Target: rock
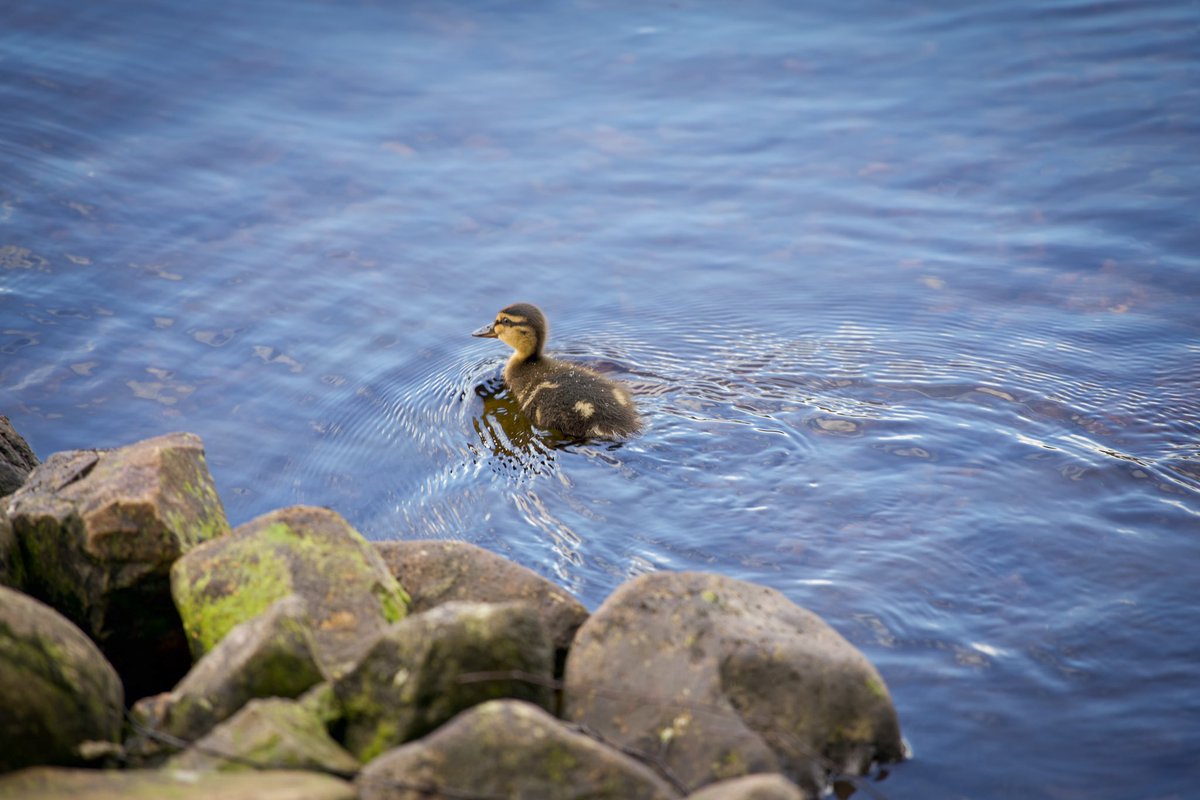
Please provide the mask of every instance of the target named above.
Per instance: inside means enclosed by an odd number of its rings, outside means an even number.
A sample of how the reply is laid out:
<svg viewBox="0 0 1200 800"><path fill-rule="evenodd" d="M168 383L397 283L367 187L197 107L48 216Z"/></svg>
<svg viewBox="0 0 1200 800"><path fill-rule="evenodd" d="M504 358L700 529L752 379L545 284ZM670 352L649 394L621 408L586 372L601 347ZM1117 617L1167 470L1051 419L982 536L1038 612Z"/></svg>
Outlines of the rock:
<svg viewBox="0 0 1200 800"><path fill-rule="evenodd" d="M44 768L33 768L0 778L0 800L163 800L210 800L215 797L224 800L356 800L353 784L330 776L300 771L273 771L230 773L212 772L206 773L178 770L143 770L109 771Z"/></svg>
<svg viewBox="0 0 1200 800"><path fill-rule="evenodd" d="M442 796L520 797L544 800L572 800L586 796L590 800L666 800L679 797L669 784L640 762L571 730L537 706L515 700L497 700L473 707L425 738L387 752L368 764L360 774L357 783L361 800L421 800Z"/></svg>
<svg viewBox="0 0 1200 800"><path fill-rule="evenodd" d="M167 695L148 698L134 706L134 716L142 725L188 741L194 741L234 714L252 699L268 697L295 698L323 679L314 652L314 644L304 603L299 597L292 595L277 602L265 613L235 628L212 650L202 657L177 686ZM130 749L145 755L151 755L155 749L138 743Z"/></svg>
<svg viewBox="0 0 1200 800"><path fill-rule="evenodd" d="M756 774L717 782L687 796L687 800L817 800L818 795L806 795L801 789L780 774Z"/></svg>
<svg viewBox="0 0 1200 800"><path fill-rule="evenodd" d="M110 451L71 451L54 454L30 474L25 484L9 500L8 511L20 548L29 592L55 607L91 635L121 675L128 695L138 697L170 687L189 668L191 661L169 590L169 571L173 562L191 547L229 531L224 512L208 471L199 437L177 432Z"/></svg>
<svg viewBox="0 0 1200 800"><path fill-rule="evenodd" d="M324 670L332 676L349 669L390 624L406 616L409 598L372 547L338 514L328 509L297 506L268 513L237 528L231 535L196 548L176 563L171 576L172 591L195 656L210 651L234 626L256 616L285 595L296 593L303 599L312 622L318 657Z"/></svg>
<svg viewBox="0 0 1200 800"><path fill-rule="evenodd" d="M499 697L522 698L550 708L552 701L553 652L535 610L521 603L491 604L449 603L410 618L392 627L350 672L334 682L334 688L346 716L345 744L364 763L390 747L426 734L466 708ZM534 681L501 678L463 682L462 677L474 673L507 673L513 671L533 675Z"/></svg>
<svg viewBox="0 0 1200 800"><path fill-rule="evenodd" d="M862 774L873 761L898 761L904 756L898 721L883 680L863 655L814 614L795 605L777 591L725 577L700 573L653 573L622 585L579 630L568 660L566 676L566 715L616 745L646 752L663 752L668 767L692 790L719 780L757 772L782 772L810 792L817 792L829 773Z"/></svg>
<svg viewBox="0 0 1200 800"><path fill-rule="evenodd" d="M17 540L4 506L0 504L0 586L6 586L16 589L21 589L24 584L24 569Z"/></svg>
<svg viewBox="0 0 1200 800"><path fill-rule="evenodd" d="M167 768L181 769L236 771L267 764L273 769L309 769L351 777L359 770L360 763L330 737L322 721L297 701L272 698L250 701L235 715L222 723L184 752L168 761ZM236 759L221 758L219 754L233 755Z"/></svg>
<svg viewBox="0 0 1200 800"><path fill-rule="evenodd" d="M0 414L0 497L12 494L23 484L27 476L38 464L38 460L32 450L22 436L15 430L6 416Z"/></svg>
<svg viewBox="0 0 1200 800"><path fill-rule="evenodd" d="M0 773L37 764L77 764L85 760L77 748L87 741L116 742L120 733L124 705L122 689L117 673L87 636L58 612L38 601L9 588L0 587L0 768Z"/></svg>
<svg viewBox="0 0 1200 800"><path fill-rule="evenodd" d="M525 602L537 610L559 656L560 668L576 631L588 615L586 608L565 590L524 567L472 544L453 541L418 540L374 543L387 565L412 596L412 613L419 613L446 602L461 601L496 603L510 601Z"/></svg>
<svg viewBox="0 0 1200 800"><path fill-rule="evenodd" d="M320 720L327 730L339 728L344 720L344 712L334 690L331 682L326 681L313 687L303 694L297 701L304 708L306 712Z"/></svg>

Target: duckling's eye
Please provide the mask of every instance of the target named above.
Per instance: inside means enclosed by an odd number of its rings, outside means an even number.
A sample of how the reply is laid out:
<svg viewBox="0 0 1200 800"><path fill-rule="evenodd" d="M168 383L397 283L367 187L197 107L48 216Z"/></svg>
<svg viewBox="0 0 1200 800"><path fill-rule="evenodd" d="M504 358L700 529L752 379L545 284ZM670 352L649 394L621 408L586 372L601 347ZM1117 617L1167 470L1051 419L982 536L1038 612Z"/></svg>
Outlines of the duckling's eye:
<svg viewBox="0 0 1200 800"><path fill-rule="evenodd" d="M503 325L511 325L511 320L501 318L495 321L494 325L498 326Z"/></svg>

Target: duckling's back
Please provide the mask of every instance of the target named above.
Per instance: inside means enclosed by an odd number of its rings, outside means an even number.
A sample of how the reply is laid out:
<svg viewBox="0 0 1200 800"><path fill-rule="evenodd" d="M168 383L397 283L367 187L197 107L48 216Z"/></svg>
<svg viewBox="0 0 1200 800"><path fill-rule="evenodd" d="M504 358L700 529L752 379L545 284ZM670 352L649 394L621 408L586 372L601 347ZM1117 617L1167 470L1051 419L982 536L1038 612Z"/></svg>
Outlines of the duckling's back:
<svg viewBox="0 0 1200 800"><path fill-rule="evenodd" d="M640 432L641 424L633 399L625 388L580 365L543 357L537 360L510 365L505 374L506 382L524 411L538 426L556 430L569 437L624 437Z"/></svg>

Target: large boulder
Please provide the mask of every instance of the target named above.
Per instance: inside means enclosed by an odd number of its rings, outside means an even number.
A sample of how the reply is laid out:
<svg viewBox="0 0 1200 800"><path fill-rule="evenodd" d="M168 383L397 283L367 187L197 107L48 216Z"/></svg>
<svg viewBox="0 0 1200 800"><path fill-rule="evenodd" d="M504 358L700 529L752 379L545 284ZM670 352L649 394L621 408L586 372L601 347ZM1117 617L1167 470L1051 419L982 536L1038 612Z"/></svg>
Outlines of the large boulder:
<svg viewBox="0 0 1200 800"><path fill-rule="evenodd" d="M687 800L817 800L818 795L806 794L797 786L781 775L760 773L717 782L687 796Z"/></svg>
<svg viewBox="0 0 1200 800"><path fill-rule="evenodd" d="M697 573L653 573L623 584L580 628L570 654L566 674L566 716L620 746L648 752L662 752L668 766L693 791L711 782L757 772L783 772L811 793L823 786L829 773L862 774L873 761L899 761L904 753L897 717L882 678L862 654L813 613L800 608L773 589L717 575Z"/></svg>
<svg viewBox="0 0 1200 800"><path fill-rule="evenodd" d="M134 706L134 716L144 727L190 741L197 739L255 698L274 697L290 698L298 696L323 679L314 651L314 643L304 603L299 597L292 595L277 602L265 613L236 627L212 650L202 657L175 688L165 696L149 697ZM134 749L146 755L153 755L153 749L140 742Z"/></svg>
<svg viewBox="0 0 1200 800"><path fill-rule="evenodd" d="M553 652L536 611L521 603L490 604L449 603L407 619L389 629L353 670L333 683L345 716L345 741L348 749L365 762L387 749L428 733L466 708L499 697L521 698L550 708L552 701Z"/></svg>
<svg viewBox="0 0 1200 800"><path fill-rule="evenodd" d="M178 769L235 771L255 768L259 765L268 764L275 769L307 769L349 777L357 773L360 763L330 737L321 719L298 702L279 698L252 700L232 717L223 722L185 751L169 760L166 767Z"/></svg>
<svg viewBox="0 0 1200 800"><path fill-rule="evenodd" d="M400 580L412 597L412 612L418 613L447 602L460 601L495 603L520 600L537 610L558 654L561 666L576 631L588 615L586 608L567 591L524 567L472 544L454 541L414 540L381 542L375 544L391 572Z"/></svg>
<svg viewBox="0 0 1200 800"><path fill-rule="evenodd" d="M0 800L164 800L211 800L216 797L222 800L355 800L356 793L352 784L331 776L302 771L271 771L228 773L216 772L200 773L184 770L141 770L107 771L52 768L33 768L0 778Z"/></svg>
<svg viewBox="0 0 1200 800"><path fill-rule="evenodd" d="M22 436L15 430L6 416L0 414L0 498L13 493L23 484L27 476L38 464L38 459Z"/></svg>
<svg viewBox="0 0 1200 800"><path fill-rule="evenodd" d="M200 438L177 432L109 451L84 450L56 453L31 473L23 486L9 499L8 512L21 550L27 591L57 608L92 637L121 674L128 695L137 697L170 687L190 667L190 657L169 589L169 571L174 561L195 545L228 532L226 517L207 467Z"/></svg>
<svg viewBox="0 0 1200 800"><path fill-rule="evenodd" d="M593 800L669 800L681 796L662 778L640 762L567 727L539 707L516 700L496 700L470 709L422 740L391 750L372 761L361 771L357 783L361 800L420 800L434 796L467 796L572 800L583 797Z"/></svg>
<svg viewBox="0 0 1200 800"><path fill-rule="evenodd" d="M0 587L0 773L36 764L76 764L84 761L78 745L91 741L116 741L122 728L123 696L119 676L90 639L72 623L45 604L9 588Z"/></svg>
<svg viewBox="0 0 1200 800"><path fill-rule="evenodd" d="M265 514L235 529L232 534L192 550L175 564L171 577L172 591L195 656L209 652L233 627L261 613L282 597L295 593L303 599L312 624L318 658L327 674L338 675L353 665L389 625L407 615L408 597L374 550L339 514L324 508L296 506Z"/></svg>

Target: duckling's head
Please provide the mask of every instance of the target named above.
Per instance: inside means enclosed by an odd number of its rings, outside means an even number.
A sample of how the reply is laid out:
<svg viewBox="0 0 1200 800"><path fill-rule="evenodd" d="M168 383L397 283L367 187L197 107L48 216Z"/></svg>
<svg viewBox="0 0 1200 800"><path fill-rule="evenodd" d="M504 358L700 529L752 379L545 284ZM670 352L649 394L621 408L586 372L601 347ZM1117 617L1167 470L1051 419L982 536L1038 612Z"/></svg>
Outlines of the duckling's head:
<svg viewBox="0 0 1200 800"><path fill-rule="evenodd" d="M497 338L506 343L516 351L516 357L523 360L540 358L548 333L548 324L544 315L536 306L528 303L517 303L502 309L491 324L473 332L473 336L485 338Z"/></svg>

